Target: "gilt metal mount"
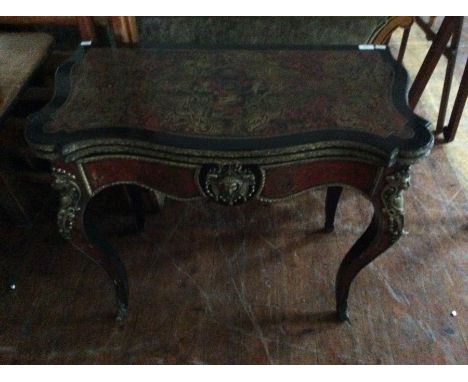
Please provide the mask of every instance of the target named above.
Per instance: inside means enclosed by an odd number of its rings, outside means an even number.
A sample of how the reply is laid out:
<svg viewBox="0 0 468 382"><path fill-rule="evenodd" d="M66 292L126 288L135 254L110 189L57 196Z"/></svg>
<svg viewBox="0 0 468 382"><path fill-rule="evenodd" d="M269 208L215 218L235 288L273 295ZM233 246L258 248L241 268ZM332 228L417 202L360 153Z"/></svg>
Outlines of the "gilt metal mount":
<svg viewBox="0 0 468 382"><path fill-rule="evenodd" d="M388 229L391 237L391 241L395 243L404 231L404 214L403 191L409 187L410 183L410 175L408 169L403 169L395 173L386 177L386 183L382 191L381 196L383 204L383 213L387 215L389 224Z"/></svg>
<svg viewBox="0 0 468 382"><path fill-rule="evenodd" d="M53 168L52 172L55 179L53 185L54 188L59 191L61 195L60 202L60 208L57 217L57 222L59 231L62 236L67 239L71 238L74 223L80 210L80 206L81 192L74 175L60 168Z"/></svg>
<svg viewBox="0 0 468 382"><path fill-rule="evenodd" d="M204 194L211 199L221 204L230 206L245 203L257 194L263 183L263 174L259 168L255 166L246 166L236 164L232 165L207 165L203 166L199 174L199 183Z"/></svg>

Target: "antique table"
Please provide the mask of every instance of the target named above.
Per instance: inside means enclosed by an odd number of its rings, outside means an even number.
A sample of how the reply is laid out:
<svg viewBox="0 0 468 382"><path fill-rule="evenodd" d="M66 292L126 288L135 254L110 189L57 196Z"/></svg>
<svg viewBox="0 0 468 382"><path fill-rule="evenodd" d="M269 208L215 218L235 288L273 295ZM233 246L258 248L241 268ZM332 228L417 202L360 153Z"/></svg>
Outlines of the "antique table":
<svg viewBox="0 0 468 382"><path fill-rule="evenodd" d="M118 305L117 319L124 319L128 305L128 285L126 272L116 253L85 218L86 207L91 198L107 187L119 184L134 184L178 200L188 201L202 198L232 207L256 199L266 202L277 202L318 186L327 185L325 231L332 231L335 211L343 185L352 187L367 197L374 206L374 216L368 228L345 256L338 270L336 282L337 315L342 320L347 319L347 299L351 282L359 271L398 240L403 231L404 217L402 191L409 186L409 166L429 153L433 143L427 122L412 113L406 102L407 74L384 46L367 46L282 48L144 49L82 48L56 72L56 94L48 106L33 116L25 137L37 154L52 161L56 188L61 192L61 205L58 214L58 226L61 234L77 248L102 266L114 282Z"/></svg>

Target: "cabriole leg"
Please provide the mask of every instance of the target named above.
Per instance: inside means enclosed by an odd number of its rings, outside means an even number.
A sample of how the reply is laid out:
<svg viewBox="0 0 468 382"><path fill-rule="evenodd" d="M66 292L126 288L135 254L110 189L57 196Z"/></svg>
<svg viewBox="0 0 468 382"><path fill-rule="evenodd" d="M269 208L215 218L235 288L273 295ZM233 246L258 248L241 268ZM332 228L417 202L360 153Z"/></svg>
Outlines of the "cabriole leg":
<svg viewBox="0 0 468 382"><path fill-rule="evenodd" d="M106 272L113 282L117 299L117 304L118 308L116 318L117 321L121 321L125 318L128 308L128 283L125 269L112 246L106 241L86 214L86 207L90 199L82 189L74 174L63 169L53 168L53 174L55 178L54 187L59 191L61 196L57 222L59 231L65 239L69 240L74 247L100 265Z"/></svg>
<svg viewBox="0 0 468 382"><path fill-rule="evenodd" d="M364 234L360 237L347 254L340 265L337 275L336 284L336 305L338 318L343 321L348 320L347 301L351 284L354 279L363 268L396 242L403 233L404 221L404 212L402 191L408 188L409 184L409 174L408 169L404 168L386 176L384 181L373 197L372 201L374 208L374 214L371 222Z"/></svg>

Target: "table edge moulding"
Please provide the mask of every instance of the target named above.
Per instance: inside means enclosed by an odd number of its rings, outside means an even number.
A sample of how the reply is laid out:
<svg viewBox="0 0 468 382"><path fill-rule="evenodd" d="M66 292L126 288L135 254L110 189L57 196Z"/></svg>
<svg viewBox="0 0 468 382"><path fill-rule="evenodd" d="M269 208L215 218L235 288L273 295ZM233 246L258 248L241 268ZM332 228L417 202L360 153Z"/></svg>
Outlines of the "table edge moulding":
<svg viewBox="0 0 468 382"><path fill-rule="evenodd" d="M57 70L55 95L46 107L31 117L25 137L38 156L51 160L53 164L54 186L61 194L58 222L60 233L80 251L102 266L114 283L118 306L117 320L123 320L128 311L128 284L126 271L116 252L85 213L88 202L101 191L111 186L121 184L134 184L169 198L188 201L205 198L231 207L255 199L265 202L281 201L320 186L328 186L325 204L325 232L332 232L334 225L334 216L343 186L351 187L363 194L373 204L374 214L370 225L345 256L338 270L335 287L337 315L340 320L346 320L348 294L352 281L359 271L396 242L404 231L404 212L402 191L409 187L409 166L428 155L433 145L433 137L429 130L429 123L414 114L407 105L407 74L405 69L394 60L387 48L380 46L321 47L241 48L247 51L300 50L304 52L325 50L364 51L380 55L387 66L391 65L395 73L391 98L393 105L406 122L405 128L413 130L411 136L404 138L393 135L382 137L364 131L331 129L324 129L272 137L208 137L169 133L165 131L150 131L129 126L109 126L105 128L86 128L75 131L46 131L55 114L66 103L73 88L70 75L75 65L79 65L86 58L88 48L82 47ZM135 206L142 206L138 193L131 193ZM143 228L144 218L140 208L139 220ZM170 49L160 49L170 55Z"/></svg>

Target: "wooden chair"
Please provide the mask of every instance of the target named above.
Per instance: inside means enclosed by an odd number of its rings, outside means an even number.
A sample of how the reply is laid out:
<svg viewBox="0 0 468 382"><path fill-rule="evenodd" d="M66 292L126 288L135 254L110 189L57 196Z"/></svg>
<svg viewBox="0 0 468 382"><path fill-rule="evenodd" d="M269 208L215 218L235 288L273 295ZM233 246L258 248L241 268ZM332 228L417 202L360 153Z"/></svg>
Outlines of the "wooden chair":
<svg viewBox="0 0 468 382"><path fill-rule="evenodd" d="M129 44L133 44L138 42L138 32L136 20L136 17L132 16L110 16L109 20L113 33L116 39L120 43Z"/></svg>
<svg viewBox="0 0 468 382"><path fill-rule="evenodd" d="M410 107L415 108L440 59L444 55L447 59L447 64L445 78L441 98L438 117L435 134L443 133L445 142L449 142L454 139L467 97L467 87L466 62L465 65L465 72L463 76L449 122L445 127L445 121L448 103L454 71L464 18L463 16L445 16L437 33L433 32L429 26L417 18L418 25L423 29L428 39L432 40L431 46L418 72L409 92L409 103Z"/></svg>

